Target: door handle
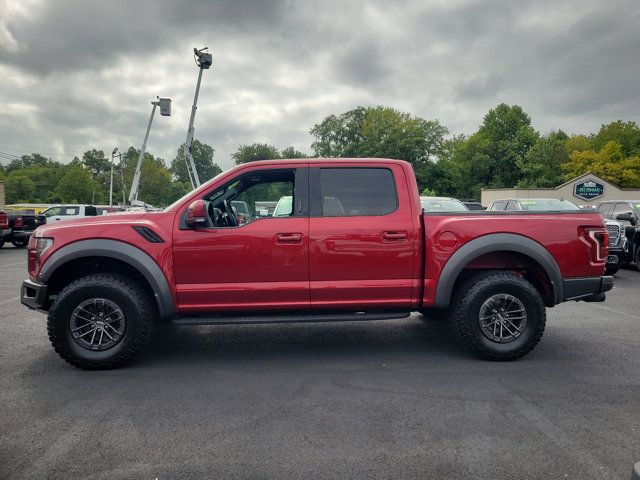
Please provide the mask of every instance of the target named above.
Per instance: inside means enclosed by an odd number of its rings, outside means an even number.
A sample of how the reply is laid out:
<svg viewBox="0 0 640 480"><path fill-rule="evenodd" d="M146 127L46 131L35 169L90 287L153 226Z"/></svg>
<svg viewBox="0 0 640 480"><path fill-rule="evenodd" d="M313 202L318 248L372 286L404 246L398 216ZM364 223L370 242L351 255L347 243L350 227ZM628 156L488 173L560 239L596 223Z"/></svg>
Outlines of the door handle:
<svg viewBox="0 0 640 480"><path fill-rule="evenodd" d="M304 236L300 233L280 233L276 235L276 243L281 244L301 244Z"/></svg>
<svg viewBox="0 0 640 480"><path fill-rule="evenodd" d="M408 239L408 235L406 231L385 231L387 232L383 232L382 237L383 241L391 242L407 240Z"/></svg>

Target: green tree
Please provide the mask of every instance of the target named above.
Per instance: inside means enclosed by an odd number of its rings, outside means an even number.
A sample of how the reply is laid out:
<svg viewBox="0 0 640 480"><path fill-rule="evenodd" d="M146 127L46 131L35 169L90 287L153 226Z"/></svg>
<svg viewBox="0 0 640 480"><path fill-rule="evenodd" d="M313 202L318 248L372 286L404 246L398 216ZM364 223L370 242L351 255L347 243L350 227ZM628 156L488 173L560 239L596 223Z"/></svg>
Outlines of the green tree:
<svg viewBox="0 0 640 480"><path fill-rule="evenodd" d="M431 188L425 188L421 191L420 196L431 196L429 197L437 196L437 195L435 191L430 189Z"/></svg>
<svg viewBox="0 0 640 480"><path fill-rule="evenodd" d="M10 173L11 171L24 169L37 166L49 166L58 163L40 154L36 153L32 153L31 155L22 155L19 159L15 159L10 162L5 169L7 173Z"/></svg>
<svg viewBox="0 0 640 480"><path fill-rule="evenodd" d="M586 135L578 134L568 137L565 141L565 149L569 155L570 154L576 151L582 151L589 150L592 148L590 139Z"/></svg>
<svg viewBox="0 0 640 480"><path fill-rule="evenodd" d="M491 166L491 178L489 183L494 186L509 187L515 186L521 178L521 171L520 167L528 150L534 145L539 135L532 127L530 117L517 105L510 106L505 104L500 104L486 114L477 134L486 142L483 149L483 154L488 156Z"/></svg>
<svg viewBox="0 0 640 480"><path fill-rule="evenodd" d="M448 130L436 120L428 120L391 108L379 106L380 107L358 107L339 116L331 115L312 128L310 132L315 139L311 146L316 156L333 157L369 157L402 159L410 162L416 167L433 159L439 152Z"/></svg>
<svg viewBox="0 0 640 480"><path fill-rule="evenodd" d="M290 146L282 150L281 154L281 158L288 159L307 158L308 156L302 152L301 152L297 150L292 146Z"/></svg>
<svg viewBox="0 0 640 480"><path fill-rule="evenodd" d="M82 158L82 163L84 166L94 178L106 173L110 173L110 168L111 164L110 159L106 158L102 150L91 149L84 152Z"/></svg>
<svg viewBox="0 0 640 480"><path fill-rule="evenodd" d="M601 126L600 130L592 137L591 142L592 149L596 151L602 150L610 141L614 141L620 144L622 153L624 157L636 156L640 156L640 129L636 122L630 121L617 120Z"/></svg>
<svg viewBox="0 0 640 480"><path fill-rule="evenodd" d="M192 143L191 151L199 178L202 184L219 174L222 170L214 161L214 148L195 139ZM188 173L184 155L183 147L182 145L178 148L176 157L172 161L169 170L179 182L190 184L190 179Z"/></svg>
<svg viewBox="0 0 640 480"><path fill-rule="evenodd" d="M569 156L565 148L566 135L561 132L554 132L545 137L540 137L532 147L526 153L524 159L519 160L519 166L522 173L522 177L518 184L519 187L537 188L550 188L561 184L563 180L562 165L569 160Z"/></svg>
<svg viewBox="0 0 640 480"><path fill-rule="evenodd" d="M622 188L640 188L640 156L636 156L624 157L622 145L614 141L610 141L598 152L592 150L578 151L574 151L570 156L568 162L562 165L567 180L589 172L594 174Z"/></svg>
<svg viewBox="0 0 640 480"><path fill-rule="evenodd" d="M96 186L88 170L81 165L73 164L65 170L67 171L58 183L53 192L54 200L62 202L85 203L92 203L96 190Z"/></svg>
<svg viewBox="0 0 640 480"><path fill-rule="evenodd" d="M260 143L254 143L249 145L241 145L236 152L231 155L237 165L255 161L273 159L278 159L282 158L280 153L276 147L272 145Z"/></svg>
<svg viewBox="0 0 640 480"><path fill-rule="evenodd" d="M5 185L6 203L10 204L13 203L26 203L31 202L35 194L36 187L33 181L26 175L22 172L18 171L8 175Z"/></svg>
<svg viewBox="0 0 640 480"><path fill-rule="evenodd" d="M310 131L311 134L315 139L311 146L316 157L363 157L364 155L359 151L362 141L362 128L366 114L367 109L363 107L357 107L338 116L334 115L330 115L324 119L321 123L315 125Z"/></svg>

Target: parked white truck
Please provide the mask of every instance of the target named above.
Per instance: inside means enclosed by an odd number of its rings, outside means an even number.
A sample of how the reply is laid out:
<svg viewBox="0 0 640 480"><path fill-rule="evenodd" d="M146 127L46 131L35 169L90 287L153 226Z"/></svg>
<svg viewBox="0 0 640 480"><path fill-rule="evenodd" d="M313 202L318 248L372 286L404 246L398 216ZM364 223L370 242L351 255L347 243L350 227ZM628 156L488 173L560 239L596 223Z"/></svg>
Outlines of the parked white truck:
<svg viewBox="0 0 640 480"><path fill-rule="evenodd" d="M61 221L72 220L93 216L97 216L98 212L96 206L88 205L69 204L67 205L58 205L52 206L43 211L41 215L45 215L48 224Z"/></svg>

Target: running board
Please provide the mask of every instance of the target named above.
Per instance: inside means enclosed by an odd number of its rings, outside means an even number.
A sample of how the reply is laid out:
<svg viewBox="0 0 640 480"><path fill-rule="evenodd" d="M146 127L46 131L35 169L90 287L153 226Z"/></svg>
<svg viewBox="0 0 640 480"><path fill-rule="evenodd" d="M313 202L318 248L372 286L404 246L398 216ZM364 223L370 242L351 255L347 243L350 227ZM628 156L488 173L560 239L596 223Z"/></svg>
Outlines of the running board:
<svg viewBox="0 0 640 480"><path fill-rule="evenodd" d="M384 320L405 318L409 317L410 312L406 310L400 311L377 311L367 312L363 311L334 313L312 313L304 312L300 313L249 315L251 314L227 315L199 315L183 316L175 318L170 322L176 325L220 325L245 324L297 323L357 321Z"/></svg>

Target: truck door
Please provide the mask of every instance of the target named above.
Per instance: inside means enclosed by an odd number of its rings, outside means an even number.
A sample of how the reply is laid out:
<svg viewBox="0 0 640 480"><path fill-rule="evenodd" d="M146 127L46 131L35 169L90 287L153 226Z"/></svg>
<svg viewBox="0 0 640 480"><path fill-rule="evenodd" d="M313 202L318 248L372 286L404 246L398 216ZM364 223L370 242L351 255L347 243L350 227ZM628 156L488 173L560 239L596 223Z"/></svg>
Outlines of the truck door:
<svg viewBox="0 0 640 480"><path fill-rule="evenodd" d="M414 266L417 262L416 247L417 238L404 171L400 165L394 164L377 167L355 166L331 166L310 168L310 270L311 308L348 308L410 306L414 287L419 288L419 280L414 279Z"/></svg>
<svg viewBox="0 0 640 480"><path fill-rule="evenodd" d="M309 226L308 207L308 168L264 168L239 175L205 195L213 221L208 228L188 229L184 223L185 211L180 213L179 225L174 230L174 268L180 312L226 310L309 309L308 230ZM225 207L233 209L238 225L225 226ZM280 201L281 207L275 216L274 209Z"/></svg>

